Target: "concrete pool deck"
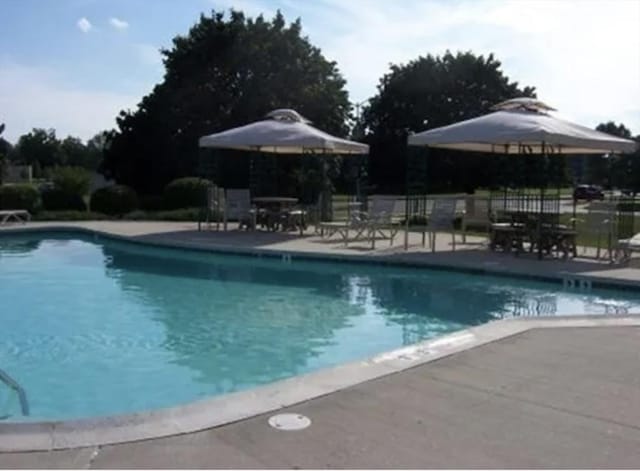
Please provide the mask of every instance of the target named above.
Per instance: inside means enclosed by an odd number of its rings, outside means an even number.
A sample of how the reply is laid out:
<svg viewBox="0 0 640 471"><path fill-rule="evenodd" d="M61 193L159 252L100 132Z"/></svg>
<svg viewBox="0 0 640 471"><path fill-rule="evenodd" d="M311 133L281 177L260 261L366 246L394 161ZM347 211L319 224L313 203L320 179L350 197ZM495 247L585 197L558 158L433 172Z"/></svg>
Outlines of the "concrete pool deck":
<svg viewBox="0 0 640 471"><path fill-rule="evenodd" d="M126 467L220 467L225 468L322 467L373 468L386 467L637 467L640 462L640 349L640 316L595 318L534 318L497 321L355 363L296 378L210 402L206 408L189 405L170 414L158 413L136 424L126 420L92 428L58 425L27 432L0 423L0 450L47 450L27 453L0 453L0 467L71 467L75 468ZM393 247L380 240L375 251L364 241L347 247L312 236L266 233L196 231L193 223L84 222L80 223L32 223L16 229L44 230L67 227L159 244L258 253L345 259L457 268L559 279L565 277L640 287L640 270L589 260L543 260L489 252L476 237L452 253L449 235L439 235L435 254L421 247L419 234L411 234L410 251L404 252L401 233ZM270 428L266 421L276 410L300 413L311 417L312 426L299 432L284 432ZM150 426L168 437L120 444L102 445L148 437L141 430Z"/></svg>
<svg viewBox="0 0 640 471"><path fill-rule="evenodd" d="M41 452L0 454L0 468L396 468L637 468L640 461L640 327L626 326L536 328L412 368L376 379L284 409L310 417L312 425L301 431L282 431L269 427L267 414L195 433L123 444Z"/></svg>
<svg viewBox="0 0 640 471"><path fill-rule="evenodd" d="M568 278L576 282L584 278L594 283L613 284L620 286L640 287L640 268L635 267L636 259L626 266L612 264L603 259L596 260L594 248L579 248L577 259L550 259L538 260L534 254L523 254L518 257L508 254L488 250L483 237L468 236L466 245L461 243L461 235L457 235L456 250L452 250L450 234L437 234L435 252L422 245L422 236L418 233L410 233L408 239L408 250L404 250L404 232L400 230L392 246L388 240L377 240L375 249L371 250L370 241L353 241L346 247L338 239L324 239L308 230L302 238L296 233L233 230L225 231L208 230L198 231L196 223L188 222L90 221L76 222L37 222L0 226L0 232L32 230L62 230L66 229L96 232L131 240L178 247L186 247L254 254L289 254L293 257L299 256L314 258L372 262L462 269L480 272L497 273L562 280Z"/></svg>

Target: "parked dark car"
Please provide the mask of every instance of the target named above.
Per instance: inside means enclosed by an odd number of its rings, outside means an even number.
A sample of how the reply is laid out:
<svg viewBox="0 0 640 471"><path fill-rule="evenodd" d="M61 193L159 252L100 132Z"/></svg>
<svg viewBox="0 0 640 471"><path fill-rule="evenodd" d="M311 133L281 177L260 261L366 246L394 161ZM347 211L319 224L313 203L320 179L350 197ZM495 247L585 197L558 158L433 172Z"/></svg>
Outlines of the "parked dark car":
<svg viewBox="0 0 640 471"><path fill-rule="evenodd" d="M594 185L580 185L574 188L573 198L576 200L585 200L589 201L594 200L604 200L604 193L601 187Z"/></svg>

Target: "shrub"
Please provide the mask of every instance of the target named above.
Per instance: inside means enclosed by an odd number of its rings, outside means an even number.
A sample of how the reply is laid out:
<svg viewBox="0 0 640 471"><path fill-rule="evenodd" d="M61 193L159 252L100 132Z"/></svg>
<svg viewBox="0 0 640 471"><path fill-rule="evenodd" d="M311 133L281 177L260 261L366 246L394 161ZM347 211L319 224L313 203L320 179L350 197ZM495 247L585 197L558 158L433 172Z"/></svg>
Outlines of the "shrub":
<svg viewBox="0 0 640 471"><path fill-rule="evenodd" d="M43 211L34 216L33 220L46 221L73 221L96 220L104 220L109 218L101 213L90 212L86 211Z"/></svg>
<svg viewBox="0 0 640 471"><path fill-rule="evenodd" d="M90 206L91 210L103 213L109 215L123 215L137 209L138 204L136 192L131 188L123 185L116 185L96 190L91 196Z"/></svg>
<svg viewBox="0 0 640 471"><path fill-rule="evenodd" d="M52 174L52 180L56 189L69 195L77 195L83 198L89 191L91 180L91 175L86 169L79 167L57 167Z"/></svg>
<svg viewBox="0 0 640 471"><path fill-rule="evenodd" d="M46 189L42 191L42 205L45 210L52 211L66 210L87 211L87 206L82 196L74 193L68 193L56 187L52 188Z"/></svg>
<svg viewBox="0 0 640 471"><path fill-rule="evenodd" d="M182 209L163 211L135 211L125 215L123 219L132 220L168 221L190 221L194 222L201 219L202 208L184 208Z"/></svg>
<svg viewBox="0 0 640 471"><path fill-rule="evenodd" d="M187 177L174 180L165 187L164 196L165 207L168 209L175 209L204 206L206 200L206 193L207 187L212 183L208 180L195 177Z"/></svg>
<svg viewBox="0 0 640 471"><path fill-rule="evenodd" d="M32 213L38 209L39 198L39 194L36 188L29 184L8 184L0 186L0 209L24 209Z"/></svg>
<svg viewBox="0 0 640 471"><path fill-rule="evenodd" d="M139 199L139 205L140 209L147 211L157 211L165 209L164 203L164 199L162 195L140 195L138 199Z"/></svg>

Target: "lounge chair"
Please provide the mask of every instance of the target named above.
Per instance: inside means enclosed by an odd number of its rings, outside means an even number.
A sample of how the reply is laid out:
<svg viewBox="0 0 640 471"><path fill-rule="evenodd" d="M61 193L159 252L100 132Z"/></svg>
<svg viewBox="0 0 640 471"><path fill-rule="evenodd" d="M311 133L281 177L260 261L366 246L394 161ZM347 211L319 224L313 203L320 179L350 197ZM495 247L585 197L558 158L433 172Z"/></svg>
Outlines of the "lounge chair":
<svg viewBox="0 0 640 471"><path fill-rule="evenodd" d="M629 263L631 259L634 252L640 252L640 233L636 233L633 237L626 239L622 239L618 240L616 245L615 252L614 261L618 263Z"/></svg>
<svg viewBox="0 0 640 471"><path fill-rule="evenodd" d="M256 227L256 222L257 212L251 203L250 193L249 189L227 189L225 193L223 224L224 230L227 230L227 224L229 220L237 220L239 224L240 229L245 228L253 231Z"/></svg>
<svg viewBox="0 0 640 471"><path fill-rule="evenodd" d="M361 238L365 232L366 228L365 222L362 218L364 213L360 211L350 211L346 220L342 221L321 222L316 225L317 230L319 230L321 238L329 238L337 234L344 243L345 247L348 247L349 238L349 234L351 230L355 231L356 235L353 240Z"/></svg>
<svg viewBox="0 0 640 471"><path fill-rule="evenodd" d="M30 221L31 217L30 213L26 210L0 210L0 225L4 225L8 223L12 219L17 222L20 222L24 224L29 221Z"/></svg>
<svg viewBox="0 0 640 471"><path fill-rule="evenodd" d="M454 251L456 242L455 237L455 229L454 225L457 202L457 198L441 198L434 201L433 208L428 217L426 228L426 231L429 237L429 244L433 252L435 252L436 235L438 231L450 231L452 235L452 245Z"/></svg>

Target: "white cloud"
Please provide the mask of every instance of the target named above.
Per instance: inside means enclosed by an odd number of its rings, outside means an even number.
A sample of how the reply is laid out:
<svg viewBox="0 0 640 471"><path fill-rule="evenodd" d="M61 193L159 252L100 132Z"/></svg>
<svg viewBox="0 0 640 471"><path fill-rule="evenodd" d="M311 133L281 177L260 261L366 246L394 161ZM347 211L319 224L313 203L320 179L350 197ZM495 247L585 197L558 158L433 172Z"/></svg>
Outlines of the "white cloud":
<svg viewBox="0 0 640 471"><path fill-rule="evenodd" d="M48 128L55 128L58 136L75 135L85 140L90 138L98 132L115 127L115 118L122 109L134 109L141 97L100 90L96 90L68 88L62 79L48 69L31 67L2 62L0 66L0 89L12 92L0 94L1 121L6 123L5 138L14 143L19 136L30 131L33 127Z"/></svg>
<svg viewBox="0 0 640 471"><path fill-rule="evenodd" d="M129 27L129 23L128 22L115 17L113 17L109 19L109 24L114 28L117 30L125 30Z"/></svg>
<svg viewBox="0 0 640 471"><path fill-rule="evenodd" d="M79 29L84 33L88 33L92 28L93 27L91 23L87 18L83 17L78 20L76 24L78 28Z"/></svg>
<svg viewBox="0 0 640 471"><path fill-rule="evenodd" d="M640 2L633 0L484 0L388 2L384 0L325 0L313 2L288 2L287 19L301 15L304 31L329 59L335 60L347 80L352 101L360 101L375 94L379 78L388 71L389 63L403 63L429 53L440 55L447 49L469 51L479 54L494 52L506 76L522 85L536 86L539 97L559 109L561 114L590 127L607 120L621 121L636 134L640 134L640 37L637 27L640 21Z"/></svg>

